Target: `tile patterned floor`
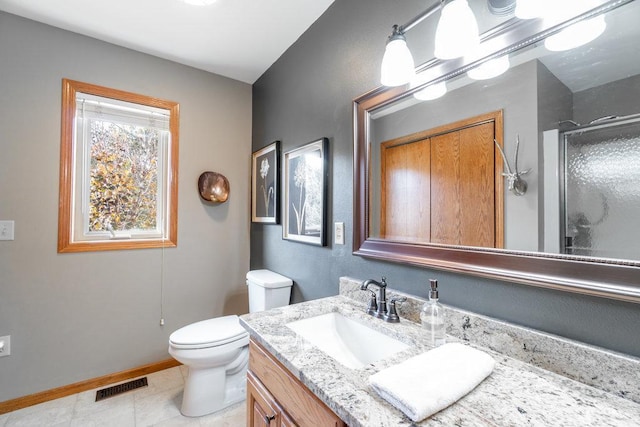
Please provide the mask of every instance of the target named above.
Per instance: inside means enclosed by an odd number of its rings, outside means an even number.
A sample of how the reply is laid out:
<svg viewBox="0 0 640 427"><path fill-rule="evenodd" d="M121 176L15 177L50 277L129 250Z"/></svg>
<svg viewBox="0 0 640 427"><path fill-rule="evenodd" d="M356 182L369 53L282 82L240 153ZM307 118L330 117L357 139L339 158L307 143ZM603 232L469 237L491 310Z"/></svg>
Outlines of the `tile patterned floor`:
<svg viewBox="0 0 640 427"><path fill-rule="evenodd" d="M148 426L169 427L195 426L210 427L244 427L246 423L245 401L217 413L197 418L183 417L179 411L182 399L182 393L187 370L183 365L148 375L148 386L100 401L95 403L96 390L92 390L51 401L5 414L0 415L0 427L113 427L144 427Z"/></svg>

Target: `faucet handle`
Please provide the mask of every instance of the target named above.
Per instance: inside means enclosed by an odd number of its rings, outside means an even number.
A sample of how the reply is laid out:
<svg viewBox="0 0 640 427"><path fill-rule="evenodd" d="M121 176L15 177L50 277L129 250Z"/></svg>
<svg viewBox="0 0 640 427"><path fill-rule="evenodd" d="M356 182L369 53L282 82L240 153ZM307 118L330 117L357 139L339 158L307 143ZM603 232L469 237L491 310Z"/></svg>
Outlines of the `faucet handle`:
<svg viewBox="0 0 640 427"><path fill-rule="evenodd" d="M405 297L394 297L390 299L388 312L384 315L383 319L387 322L392 323L399 323L400 319L397 313L396 306L397 302L401 303L406 301L408 299Z"/></svg>
<svg viewBox="0 0 640 427"><path fill-rule="evenodd" d="M367 313L371 315L375 315L378 309L376 294L374 291L368 290L371 294L370 299L368 304Z"/></svg>

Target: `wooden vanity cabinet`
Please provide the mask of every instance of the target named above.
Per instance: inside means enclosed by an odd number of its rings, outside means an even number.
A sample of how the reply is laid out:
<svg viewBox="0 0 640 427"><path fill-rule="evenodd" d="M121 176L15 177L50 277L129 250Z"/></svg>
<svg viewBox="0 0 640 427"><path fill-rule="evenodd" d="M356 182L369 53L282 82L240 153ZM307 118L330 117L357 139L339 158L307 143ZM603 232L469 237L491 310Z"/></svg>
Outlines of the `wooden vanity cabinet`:
<svg viewBox="0 0 640 427"><path fill-rule="evenodd" d="M292 427L296 425L278 404L273 396L267 391L259 380L249 372L247 379L247 427L254 427L275 426L280 427Z"/></svg>
<svg viewBox="0 0 640 427"><path fill-rule="evenodd" d="M347 427L345 423L311 392L265 349L255 341L251 340L250 347L249 370L247 374L247 427L308 427Z"/></svg>

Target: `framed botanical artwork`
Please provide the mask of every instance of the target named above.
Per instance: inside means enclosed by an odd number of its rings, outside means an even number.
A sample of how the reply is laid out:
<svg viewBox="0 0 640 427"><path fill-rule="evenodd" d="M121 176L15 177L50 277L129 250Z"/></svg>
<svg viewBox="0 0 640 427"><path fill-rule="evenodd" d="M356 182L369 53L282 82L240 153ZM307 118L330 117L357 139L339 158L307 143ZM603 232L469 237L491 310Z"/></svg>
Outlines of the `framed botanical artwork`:
<svg viewBox="0 0 640 427"><path fill-rule="evenodd" d="M283 238L321 246L326 246L327 210L328 167L328 138L322 138L290 151L284 153L283 170L284 203Z"/></svg>
<svg viewBox="0 0 640 427"><path fill-rule="evenodd" d="M252 154L252 195L251 199L252 217L252 222L276 224L280 222L279 178L280 176L280 141L276 141Z"/></svg>

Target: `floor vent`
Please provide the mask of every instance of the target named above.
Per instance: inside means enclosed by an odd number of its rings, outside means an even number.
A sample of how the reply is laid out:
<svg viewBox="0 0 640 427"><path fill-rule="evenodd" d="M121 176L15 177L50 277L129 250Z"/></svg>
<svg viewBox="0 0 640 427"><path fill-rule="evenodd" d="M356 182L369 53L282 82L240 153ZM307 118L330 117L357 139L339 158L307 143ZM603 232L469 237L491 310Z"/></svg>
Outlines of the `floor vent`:
<svg viewBox="0 0 640 427"><path fill-rule="evenodd" d="M99 401L121 394L135 389L148 386L147 377L136 379L128 382L116 385L99 390L96 393L96 397L95 402Z"/></svg>

